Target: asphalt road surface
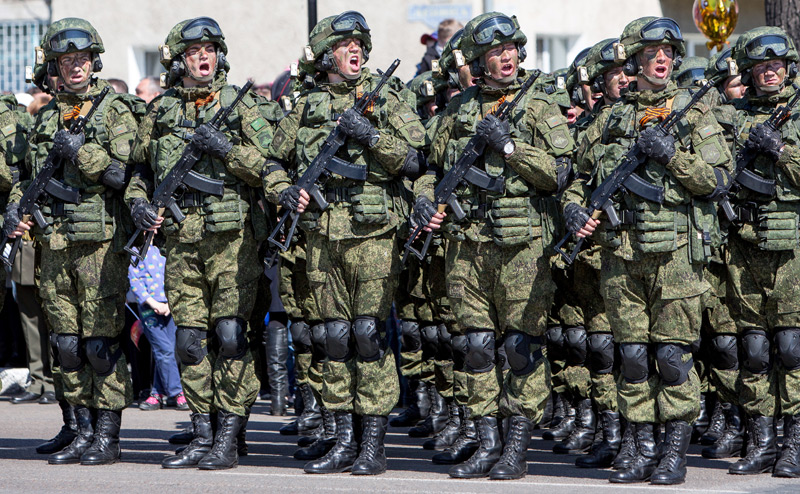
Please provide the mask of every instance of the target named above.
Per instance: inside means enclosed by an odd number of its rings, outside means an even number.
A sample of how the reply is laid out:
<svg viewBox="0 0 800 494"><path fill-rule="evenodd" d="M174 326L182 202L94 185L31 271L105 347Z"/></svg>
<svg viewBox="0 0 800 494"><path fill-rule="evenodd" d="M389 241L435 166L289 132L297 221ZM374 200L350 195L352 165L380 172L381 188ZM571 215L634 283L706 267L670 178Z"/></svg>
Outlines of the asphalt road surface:
<svg viewBox="0 0 800 494"><path fill-rule="evenodd" d="M689 468L686 483L678 486L651 486L647 484L618 485L607 482L609 471L579 469L574 466L575 456L556 455L551 452L552 442L541 440L539 430L535 431L528 457L528 476L518 481L457 480L447 477L447 466L433 465L429 459L432 453L421 448L422 440L407 438L406 429L390 429L387 438L388 472L377 477L356 477L348 474L310 475L302 473L302 463L292 458L296 437L279 435L278 429L292 417L270 417L268 403L259 400L254 406L248 429L249 455L240 459L238 469L210 472L195 470L165 470L160 467L160 460L174 449L166 440L171 434L189 424L189 414L171 409L146 412L131 407L122 414L122 461L110 466L48 465L45 457L35 453L34 447L54 435L60 427L60 409L54 405L11 405L6 397L0 400L0 493L68 493L129 494L213 493L230 494L241 492L266 493L284 492L309 494L350 492L371 493L447 493L472 494L500 493L631 494L641 492L666 492L707 494L728 493L760 493L779 494L800 493L800 479L776 479L767 474L755 476L732 476L727 474L727 460L706 460L700 456L700 446L693 445L689 452Z"/></svg>

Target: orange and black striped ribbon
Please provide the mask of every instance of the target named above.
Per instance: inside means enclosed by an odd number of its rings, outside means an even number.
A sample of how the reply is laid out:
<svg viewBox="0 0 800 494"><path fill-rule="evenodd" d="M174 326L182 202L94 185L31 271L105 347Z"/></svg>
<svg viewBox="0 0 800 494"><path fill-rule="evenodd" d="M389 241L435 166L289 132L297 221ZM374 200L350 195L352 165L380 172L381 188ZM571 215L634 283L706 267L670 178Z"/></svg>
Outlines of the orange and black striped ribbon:
<svg viewBox="0 0 800 494"><path fill-rule="evenodd" d="M664 107L659 107L657 108L648 108L645 110L645 114L639 121L640 126L643 127L649 122L653 120L658 120L659 122L667 118L671 112L670 108Z"/></svg>
<svg viewBox="0 0 800 494"><path fill-rule="evenodd" d="M375 107L375 100L372 100L365 111L364 114L369 114L374 113ZM356 99L359 100L364 96L363 90L359 87L357 90Z"/></svg>
<svg viewBox="0 0 800 494"><path fill-rule="evenodd" d="M200 107L204 106L213 101L216 94L217 93L213 92L204 98L198 98L195 102L196 108L200 108Z"/></svg>
<svg viewBox="0 0 800 494"><path fill-rule="evenodd" d="M72 120L78 117L81 111L81 107L80 105L76 105L71 109L66 110L63 116L64 121L67 121Z"/></svg>
<svg viewBox="0 0 800 494"><path fill-rule="evenodd" d="M503 95L491 108L488 113L489 114L495 114L506 100L507 96L508 95Z"/></svg>

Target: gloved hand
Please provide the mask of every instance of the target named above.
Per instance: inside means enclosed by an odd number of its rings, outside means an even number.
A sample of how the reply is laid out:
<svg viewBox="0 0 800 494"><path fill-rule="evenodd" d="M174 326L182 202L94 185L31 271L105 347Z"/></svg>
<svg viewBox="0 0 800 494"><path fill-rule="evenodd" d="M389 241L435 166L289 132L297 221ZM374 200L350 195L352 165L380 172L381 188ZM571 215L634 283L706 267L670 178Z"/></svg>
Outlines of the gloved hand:
<svg viewBox="0 0 800 494"><path fill-rule="evenodd" d="M763 124L757 124L750 132L745 145L749 148L755 151L766 155L776 162L780 158L784 144L780 132L769 127Z"/></svg>
<svg viewBox="0 0 800 494"><path fill-rule="evenodd" d="M412 228L427 226L437 211L432 202L426 197L421 195L417 198L413 207L410 219Z"/></svg>
<svg viewBox="0 0 800 494"><path fill-rule="evenodd" d="M350 107L342 115L339 120L339 124L343 132L365 146L370 147L374 146L377 142L379 138L379 133L366 118Z"/></svg>
<svg viewBox="0 0 800 494"><path fill-rule="evenodd" d="M566 227L569 232L574 234L583 228L591 217L588 213L588 209L581 206L575 203L568 203L564 209L564 216Z"/></svg>
<svg viewBox="0 0 800 494"><path fill-rule="evenodd" d="M297 210L299 205L301 188L297 185L291 185L279 193L279 204L284 208L295 213Z"/></svg>
<svg viewBox="0 0 800 494"><path fill-rule="evenodd" d="M57 131L53 139L53 151L60 157L67 160L74 161L77 157L78 152L80 148L85 142L85 136L83 133L77 134L73 134L62 128L61 130Z"/></svg>
<svg viewBox="0 0 800 494"><path fill-rule="evenodd" d="M126 168L124 164L116 160L112 160L111 164L105 169L100 178L103 184L115 190L122 190L126 184Z"/></svg>
<svg viewBox="0 0 800 494"><path fill-rule="evenodd" d="M19 213L19 204L15 202L7 205L6 211L3 217L2 235L5 237L9 237L17 228L21 220Z"/></svg>
<svg viewBox="0 0 800 494"><path fill-rule="evenodd" d="M158 212L156 207L151 204L146 200L142 198L135 198L131 205L131 213L134 224L137 228L144 230L148 230L156 226L158 217Z"/></svg>
<svg viewBox="0 0 800 494"><path fill-rule="evenodd" d="M509 143L513 143L510 133L510 126L508 122L499 120L496 116L490 114L478 123L476 130L476 134L484 138L489 147L502 154L508 154L505 146Z"/></svg>
<svg viewBox="0 0 800 494"><path fill-rule="evenodd" d="M665 166L672 159L675 153L675 138L670 134L665 135L654 127L650 127L641 132L638 143L640 148L645 155L659 163Z"/></svg>
<svg viewBox="0 0 800 494"><path fill-rule="evenodd" d="M202 151L218 158L224 158L232 148L233 144L229 141L221 131L215 129L208 124L202 124L196 130L192 138L192 142Z"/></svg>

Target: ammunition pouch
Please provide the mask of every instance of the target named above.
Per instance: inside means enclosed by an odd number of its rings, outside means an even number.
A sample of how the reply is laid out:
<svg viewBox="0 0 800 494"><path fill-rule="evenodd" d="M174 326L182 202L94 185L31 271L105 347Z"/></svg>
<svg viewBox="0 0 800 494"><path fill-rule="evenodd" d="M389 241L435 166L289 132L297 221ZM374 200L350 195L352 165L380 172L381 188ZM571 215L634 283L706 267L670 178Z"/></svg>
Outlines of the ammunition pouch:
<svg viewBox="0 0 800 494"><path fill-rule="evenodd" d="M206 230L211 233L219 233L231 231L238 231L243 229L245 225L245 221L249 212L250 204L241 197L241 189L243 186L237 184L235 193L230 190L226 190L224 195L220 198L212 195L206 195L203 202L203 210Z"/></svg>
<svg viewBox="0 0 800 494"><path fill-rule="evenodd" d="M757 220L756 237L759 248L768 251L776 251L793 250L800 246L798 235L798 204L773 201L766 205L760 206Z"/></svg>
<svg viewBox="0 0 800 494"><path fill-rule="evenodd" d="M707 200L693 200L690 206L690 231L688 236L689 248L692 262L701 263L705 263L710 262L714 250L720 247L722 243L722 236L717 218L716 205L713 201Z"/></svg>
<svg viewBox="0 0 800 494"><path fill-rule="evenodd" d="M366 224L386 224L390 222L389 211L389 200L385 189L377 185L365 183L353 187L351 193L350 200L355 221Z"/></svg>
<svg viewBox="0 0 800 494"><path fill-rule="evenodd" d="M494 243L500 246L512 246L530 243L535 238L542 237L542 227L541 216L534 206L532 197L504 197L492 200L489 212L489 221L492 231L492 236Z"/></svg>
<svg viewBox="0 0 800 494"><path fill-rule="evenodd" d="M684 206L677 208L672 207L668 208L655 203L641 202L635 211L635 223L633 227L631 238L634 248L644 253L663 253L678 250L678 235L688 233L688 218Z"/></svg>
<svg viewBox="0 0 800 494"><path fill-rule="evenodd" d="M99 194L82 194L81 204L60 203L63 207L63 213L67 220L67 239L71 242L97 242L111 240L113 236L114 216L107 211L105 198ZM54 212L58 212L61 206L53 207Z"/></svg>

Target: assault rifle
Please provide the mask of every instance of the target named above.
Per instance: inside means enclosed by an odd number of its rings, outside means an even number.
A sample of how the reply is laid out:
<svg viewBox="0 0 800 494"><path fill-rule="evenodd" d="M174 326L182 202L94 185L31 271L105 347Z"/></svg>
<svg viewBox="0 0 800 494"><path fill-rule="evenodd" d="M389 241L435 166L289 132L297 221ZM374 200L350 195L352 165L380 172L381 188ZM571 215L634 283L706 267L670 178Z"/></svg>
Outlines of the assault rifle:
<svg viewBox="0 0 800 494"><path fill-rule="evenodd" d="M176 196L176 191L190 188L204 193L222 197L224 193L223 182L203 175L194 171L193 167L203 157L203 153L193 142L189 142L185 147L179 160L155 190L151 204L157 208L159 217L168 209L176 222L181 223L185 218L177 203L181 196ZM126 245L124 250L133 256L131 260L132 265L137 266L139 262L144 260L154 238L155 232L138 228ZM213 129L218 130L223 122L228 119L232 112L253 85L253 81L248 81L239 91L233 102L227 107L217 112L208 123ZM145 233L142 247L137 251L133 249L133 244L141 233Z"/></svg>
<svg viewBox="0 0 800 494"><path fill-rule="evenodd" d="M27 222L31 217L41 229L45 229L48 224L41 211L40 200L44 198L45 193L62 201L73 204L80 204L80 191L72 187L65 185L53 178L54 173L62 167L62 159L51 149L44 163L19 201L18 216ZM110 87L105 87L99 94L83 104L78 115L74 118L68 130L70 134L76 135L81 134L102 101L110 91ZM10 249L6 249L9 238L5 237L0 240L0 259L5 265L11 267L22 240L21 236L14 239Z"/></svg>
<svg viewBox="0 0 800 494"><path fill-rule="evenodd" d="M756 158L757 151L744 145L737 153L735 159L736 165L728 185L716 194L718 202L728 220L732 222L738 219L738 215L730 203L729 196L731 191L736 191L740 186L763 195L772 196L775 192L775 181L762 178L746 167ZM788 119L792 110L800 100L800 88L794 83L795 93L787 104L776 108L763 125L777 132Z"/></svg>
<svg viewBox="0 0 800 494"><path fill-rule="evenodd" d="M467 182L485 190L493 192L502 192L505 185L505 178L501 176L491 177L484 171L474 166L475 162L483 155L486 147L486 142L484 138L475 134L468 142L459 158L434 189L434 195L433 206L440 212L444 212L449 205L458 221L467 216L459 204L455 191L460 184ZM542 72L535 70L524 82L511 102L503 102L493 114L500 121L506 120L514 109L532 86ZM413 248L413 243L426 225L417 225L404 245L405 252L401 261L405 264L408 254L412 253L421 260L425 257L434 233L429 231L420 250Z"/></svg>
<svg viewBox="0 0 800 494"><path fill-rule="evenodd" d="M662 203L664 198L664 189L650 184L634 173L639 166L646 161L647 157L642 151L637 140L610 175L592 192L588 207L588 214L594 219L598 219L604 211L612 227L616 227L621 223L611 198L621 190L630 192L657 203ZM694 95L684 108L672 112L653 128L664 136L669 135L670 131L703 97L710 89L714 87L717 81L713 79L706 82ZM572 263L582 247L585 238L579 238L571 253L567 254L562 248L572 234L568 232L554 248L563 258L568 265Z"/></svg>
<svg viewBox="0 0 800 494"><path fill-rule="evenodd" d="M332 173L354 180L364 181L367 177L367 167L362 165L356 165L334 156L346 141L347 136L338 124L330 133L322 144L319 153L313 160L304 173L298 180L296 185L307 192L322 212L329 206L320 188L325 183ZM270 243L285 252L290 247L296 228L299 217L299 213L286 210L268 238ZM400 59L396 59L386 72L377 71L382 77L372 92L358 99L353 107L362 116L379 96L381 91L400 63ZM288 218L292 219L287 232L284 226ZM279 240L283 235L284 241Z"/></svg>

